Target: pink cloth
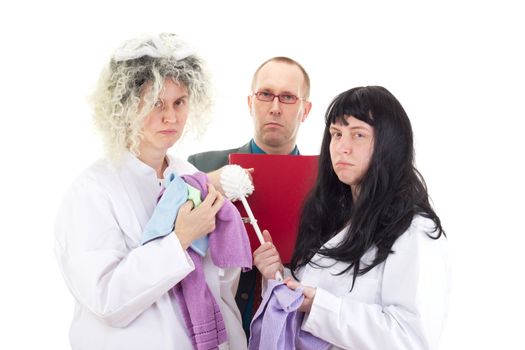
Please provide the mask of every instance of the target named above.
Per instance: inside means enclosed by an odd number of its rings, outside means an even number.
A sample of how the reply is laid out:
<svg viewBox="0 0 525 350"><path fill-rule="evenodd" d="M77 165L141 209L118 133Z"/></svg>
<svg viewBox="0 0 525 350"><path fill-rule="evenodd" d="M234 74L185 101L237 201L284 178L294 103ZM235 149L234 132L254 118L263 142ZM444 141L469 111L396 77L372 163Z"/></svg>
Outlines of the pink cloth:
<svg viewBox="0 0 525 350"><path fill-rule="evenodd" d="M218 345L226 342L228 338L223 318L221 314L220 309L205 280L201 257L189 248L188 253L192 259L195 266L194 270L173 288L175 296L183 317L194 348L199 350L216 349Z"/></svg>
<svg viewBox="0 0 525 350"><path fill-rule="evenodd" d="M203 269L201 256L189 249L188 253L194 262L195 269L173 288L176 299L180 308L195 350L214 349L227 340L227 335L224 322L219 307L206 283ZM212 261L216 266L224 268L233 267L240 267L248 271L252 266L252 257L247 233L239 213L230 201L226 201L216 216L216 229L209 234L209 249ZM199 172L192 175L182 177L186 183L200 190L202 199L207 196L207 176L203 173Z"/></svg>

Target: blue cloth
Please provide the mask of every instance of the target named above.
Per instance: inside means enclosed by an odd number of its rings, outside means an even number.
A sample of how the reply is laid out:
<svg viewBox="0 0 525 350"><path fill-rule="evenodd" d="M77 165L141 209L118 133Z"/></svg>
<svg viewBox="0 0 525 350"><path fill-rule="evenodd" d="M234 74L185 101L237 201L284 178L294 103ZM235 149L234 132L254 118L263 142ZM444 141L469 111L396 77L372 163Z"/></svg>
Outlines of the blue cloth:
<svg viewBox="0 0 525 350"><path fill-rule="evenodd" d="M259 147L255 142L253 139L250 141L250 145L251 151L253 154L266 154L266 152ZM291 155L300 155L300 154L298 149L296 145L293 150L288 154Z"/></svg>
<svg viewBox="0 0 525 350"><path fill-rule="evenodd" d="M208 248L209 244L209 238L207 235L193 241L190 245L191 248L197 253L201 256L204 257Z"/></svg>
<svg viewBox="0 0 525 350"><path fill-rule="evenodd" d="M308 350L324 350L329 348L330 344L321 339L316 337L309 333L300 329L304 313L297 311L304 299L301 288L294 290L289 289L283 282L274 280L269 280L267 290L251 324L248 350L293 350L297 349Z"/></svg>
<svg viewBox="0 0 525 350"><path fill-rule="evenodd" d="M141 243L143 245L153 240L170 234L173 230L179 208L189 199L193 200L195 206L200 205L200 198L194 199L195 194L200 195L200 191L187 184L183 179L174 173L171 173L163 182L163 189L155 209L143 232ZM201 256L205 256L208 246L208 237L207 235L192 242L190 247Z"/></svg>

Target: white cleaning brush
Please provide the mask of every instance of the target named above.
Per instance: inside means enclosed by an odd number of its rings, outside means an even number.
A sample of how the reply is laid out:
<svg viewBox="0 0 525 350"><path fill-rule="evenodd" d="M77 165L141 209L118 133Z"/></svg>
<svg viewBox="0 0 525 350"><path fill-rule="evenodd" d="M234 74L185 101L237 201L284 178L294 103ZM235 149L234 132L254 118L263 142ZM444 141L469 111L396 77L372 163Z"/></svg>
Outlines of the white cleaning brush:
<svg viewBox="0 0 525 350"><path fill-rule="evenodd" d="M229 200L240 200L244 207L251 223L261 244L265 242L261 231L246 199L246 196L254 192L254 187L246 171L238 165L227 165L222 169L220 177L220 182L226 196ZM282 281L283 279L281 274L278 270L275 275L276 280Z"/></svg>

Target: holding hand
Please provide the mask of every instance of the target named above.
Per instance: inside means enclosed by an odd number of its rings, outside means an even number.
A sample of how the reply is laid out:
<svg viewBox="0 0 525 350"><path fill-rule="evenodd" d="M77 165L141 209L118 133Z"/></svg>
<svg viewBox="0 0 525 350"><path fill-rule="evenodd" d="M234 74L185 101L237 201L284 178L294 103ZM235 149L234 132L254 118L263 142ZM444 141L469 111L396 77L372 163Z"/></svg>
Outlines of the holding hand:
<svg viewBox="0 0 525 350"><path fill-rule="evenodd" d="M316 292L316 288L301 285L300 283L294 280L290 277L286 277L284 281L289 288L293 290L297 289L298 287L302 287L303 289L304 300L298 310L305 313L309 313L311 309L312 305Z"/></svg>
<svg viewBox="0 0 525 350"><path fill-rule="evenodd" d="M220 177L222 169L223 168L219 168L219 169L213 171L206 174L211 185L212 184L214 186L217 191L223 195L224 195L224 191L220 182Z"/></svg>
<svg viewBox="0 0 525 350"><path fill-rule="evenodd" d="M221 180L222 173L226 167L230 167L233 165L226 165L214 171L210 172L206 174L208 178L210 183L214 185L217 190L223 195L226 196L225 190L222 185ZM244 171L247 175L249 179L250 183L253 183L253 179L252 174L254 170L253 168L248 168L250 169L243 169Z"/></svg>
<svg viewBox="0 0 525 350"><path fill-rule="evenodd" d="M253 256L254 260L254 264L260 272L262 276L266 279L275 279L276 272L279 271L283 274L284 270L279 254L272 242L272 239L267 229L262 232L265 242L254 251Z"/></svg>
<svg viewBox="0 0 525 350"><path fill-rule="evenodd" d="M215 218L216 214L221 208L224 203L224 198L215 188L212 184L208 184L208 195L197 208L193 209L193 201L188 201L180 207L175 224L175 228L174 231L180 241L183 248L187 249L191 242L211 232L215 229Z"/></svg>

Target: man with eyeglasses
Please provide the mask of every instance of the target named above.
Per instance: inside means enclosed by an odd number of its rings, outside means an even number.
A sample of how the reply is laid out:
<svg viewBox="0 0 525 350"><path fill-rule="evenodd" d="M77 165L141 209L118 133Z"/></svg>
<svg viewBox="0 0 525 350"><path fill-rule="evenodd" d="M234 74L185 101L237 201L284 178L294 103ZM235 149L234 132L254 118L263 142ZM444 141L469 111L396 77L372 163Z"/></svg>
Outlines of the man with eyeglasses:
<svg viewBox="0 0 525 350"><path fill-rule="evenodd" d="M204 172L210 172L218 169L228 163L228 156L232 153L261 153L283 155L299 155L299 151L296 145L297 134L301 123L305 121L311 109L311 102L308 101L310 88L310 82L308 74L300 64L294 60L287 57L274 57L261 64L255 72L252 80L251 89L252 93L247 99L249 110L254 122L254 136L250 141L241 147L227 150L206 152L195 154L189 157L188 161ZM246 273L242 272L236 297L236 301L243 319L243 326L248 337L249 335L249 326L254 313L253 306L256 280L261 278L258 270L254 269Z"/></svg>

